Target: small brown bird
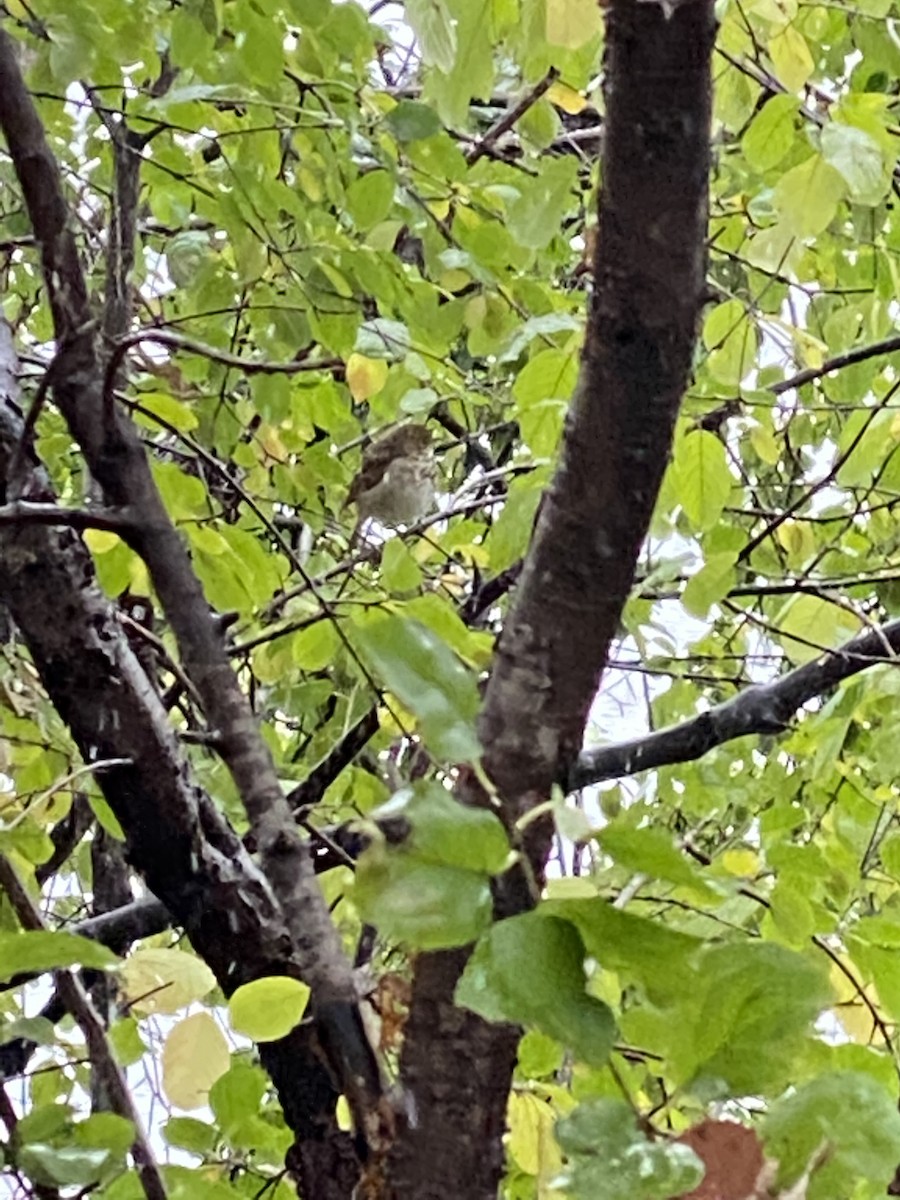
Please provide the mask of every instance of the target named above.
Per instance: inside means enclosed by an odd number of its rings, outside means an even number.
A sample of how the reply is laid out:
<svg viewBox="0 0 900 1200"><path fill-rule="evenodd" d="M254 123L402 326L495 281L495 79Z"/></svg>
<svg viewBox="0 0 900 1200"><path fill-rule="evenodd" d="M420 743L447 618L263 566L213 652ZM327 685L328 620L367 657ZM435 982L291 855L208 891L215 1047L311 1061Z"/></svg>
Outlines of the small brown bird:
<svg viewBox="0 0 900 1200"><path fill-rule="evenodd" d="M405 424L395 428L369 445L363 452L361 468L351 483L346 503L356 503L359 523L371 518L389 526L412 524L428 513L435 501L434 461L432 455L432 440L430 431L421 424Z"/></svg>

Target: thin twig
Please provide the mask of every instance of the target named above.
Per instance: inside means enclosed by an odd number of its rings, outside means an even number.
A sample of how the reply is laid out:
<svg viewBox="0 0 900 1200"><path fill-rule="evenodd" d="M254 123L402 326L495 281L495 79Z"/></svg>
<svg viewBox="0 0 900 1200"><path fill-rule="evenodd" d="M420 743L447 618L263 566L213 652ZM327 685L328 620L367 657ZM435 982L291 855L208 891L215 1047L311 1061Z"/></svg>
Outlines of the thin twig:
<svg viewBox="0 0 900 1200"><path fill-rule="evenodd" d="M117 376L123 359L131 347L146 342L197 355L240 371L246 375L268 375L281 374L292 375L320 370L331 371L344 367L341 359L326 359L311 361L292 360L287 362L278 362L270 360L254 360L227 352L168 330L141 329L122 337L116 344L107 363L104 384L104 404L107 411L112 407Z"/></svg>
<svg viewBox="0 0 900 1200"><path fill-rule="evenodd" d="M533 87L494 124L466 154L467 165L472 166L493 149L497 141L517 123L521 118L549 89L559 76L559 70L552 66L543 78Z"/></svg>

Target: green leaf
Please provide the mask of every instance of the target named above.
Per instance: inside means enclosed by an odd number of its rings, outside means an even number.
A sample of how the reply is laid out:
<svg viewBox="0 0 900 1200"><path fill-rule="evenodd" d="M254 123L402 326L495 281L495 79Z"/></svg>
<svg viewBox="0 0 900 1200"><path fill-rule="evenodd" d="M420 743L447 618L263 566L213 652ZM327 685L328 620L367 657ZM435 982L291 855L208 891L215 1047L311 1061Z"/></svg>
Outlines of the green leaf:
<svg viewBox="0 0 900 1200"><path fill-rule="evenodd" d="M814 62L807 43L801 32L793 24L787 24L769 39L769 53L772 59L778 80L791 92L796 92L806 84L814 69Z"/></svg>
<svg viewBox="0 0 900 1200"><path fill-rule="evenodd" d="M189 406L169 395L157 392L140 392L140 405L150 413L160 417L180 432L189 432L197 427L198 419L195 413ZM137 422L155 431L159 430L159 423L139 412L135 414Z"/></svg>
<svg viewBox="0 0 900 1200"><path fill-rule="evenodd" d="M847 186L843 176L820 154L814 154L784 174L775 187L774 199L784 230L798 237L810 237L822 233L835 217L839 203L846 193Z"/></svg>
<svg viewBox="0 0 900 1200"><path fill-rule="evenodd" d="M357 626L356 636L363 655L388 688L417 718L426 741L438 756L452 762L472 761L481 754L475 728L475 720L480 704L476 679L442 640L427 627L416 621L394 616Z"/></svg>
<svg viewBox="0 0 900 1200"><path fill-rule="evenodd" d="M270 976L250 982L237 988L228 1001L229 1016L234 1030L258 1042L274 1041L286 1036L301 1020L310 996L310 988L299 980L283 976Z"/></svg>
<svg viewBox="0 0 900 1200"><path fill-rule="evenodd" d="M395 181L386 170L373 170L362 175L351 184L346 193L345 202L347 211L360 230L368 231L385 219L390 211L393 204L395 189Z"/></svg>
<svg viewBox="0 0 900 1200"><path fill-rule="evenodd" d="M862 625L861 619L845 608L813 595L801 594L790 597L781 609L774 623L785 652L794 662L801 663L811 661L829 649L835 648L851 637L860 632Z"/></svg>
<svg viewBox="0 0 900 1200"><path fill-rule="evenodd" d="M622 865L633 871L689 888L704 899L713 900L718 894L708 879L702 874L701 869L677 849L670 834L664 829L652 827L635 828L627 817L610 824L599 834L598 839L604 851Z"/></svg>
<svg viewBox="0 0 900 1200"><path fill-rule="evenodd" d="M423 60L427 65L436 67L446 74L453 69L457 48L456 26L445 3L441 0L404 0L405 13L417 37Z"/></svg>
<svg viewBox="0 0 900 1200"><path fill-rule="evenodd" d="M572 922L579 931L587 950L604 968L620 972L628 979L642 985L653 1003L663 1006L693 992L698 976L700 956L704 944L701 939L671 928L657 921L615 908L607 900L595 899L549 901L542 906L542 911Z"/></svg>
<svg viewBox="0 0 900 1200"><path fill-rule="evenodd" d="M585 1200L664 1200L693 1191L703 1177L705 1169L701 1160L686 1146L664 1140L651 1141L638 1129L633 1110L620 1099L599 1098L583 1102L568 1116L557 1122L556 1137L568 1160L562 1182L567 1194Z"/></svg>
<svg viewBox="0 0 900 1200"><path fill-rule="evenodd" d="M711 606L726 596L736 582L736 554L732 550L708 556L702 568L689 579L682 594L682 602L686 610L692 615L702 619L706 617Z"/></svg>
<svg viewBox="0 0 900 1200"><path fill-rule="evenodd" d="M101 1179L110 1160L109 1150L74 1146L60 1147L34 1142L22 1147L18 1153L17 1160L19 1167L38 1183L51 1187L88 1186L95 1184Z"/></svg>
<svg viewBox="0 0 900 1200"><path fill-rule="evenodd" d="M291 639L291 660L304 671L319 672L333 662L335 654L340 643L333 622L329 620L322 620L303 630L298 631Z"/></svg>
<svg viewBox="0 0 900 1200"><path fill-rule="evenodd" d="M584 945L572 924L537 912L500 921L479 941L456 988L455 1003L471 1009L489 1021L529 1025L568 1046L584 1062L601 1066L607 1061L616 1029L609 1007L585 992Z"/></svg>
<svg viewBox="0 0 900 1200"><path fill-rule="evenodd" d="M115 1021L110 1026L107 1034L117 1062L122 1066L129 1066L139 1061L147 1051L147 1047L142 1038L138 1021L134 1017L128 1016Z"/></svg>
<svg viewBox="0 0 900 1200"><path fill-rule="evenodd" d="M700 531L710 529L718 520L735 484L728 466L724 445L713 433L701 429L689 432L676 440L673 463L670 469L672 485L677 499L691 523Z"/></svg>
<svg viewBox="0 0 900 1200"><path fill-rule="evenodd" d="M869 1075L854 1071L835 1071L800 1085L797 1090L774 1106L763 1124L763 1136L768 1154L779 1162L779 1186L791 1185L813 1164L812 1177L805 1194L810 1200L833 1200L835 1196L856 1195L863 1180L871 1183L881 1194L893 1175L900 1156L900 1120L895 1099Z"/></svg>
<svg viewBox="0 0 900 1200"><path fill-rule="evenodd" d="M36 973L79 965L96 969L107 969L119 965L119 960L109 949L81 936L62 932L40 931L24 931L15 933L0 933L0 981L7 982L17 975L25 973Z"/></svg>
<svg viewBox="0 0 900 1200"><path fill-rule="evenodd" d="M498 574L516 562L525 552L531 539L538 505L543 494L543 486L535 486L533 477L513 480L510 485L504 506L499 516L494 522L488 536L488 547L492 573Z"/></svg>
<svg viewBox="0 0 900 1200"><path fill-rule="evenodd" d="M393 593L407 593L417 590L422 582L422 571L405 542L399 538L395 538L384 547L381 564L381 575L384 585Z"/></svg>
<svg viewBox="0 0 900 1200"><path fill-rule="evenodd" d="M236 1061L212 1086L209 1093L209 1105L221 1129L230 1135L241 1127L249 1114L258 1114L269 1083L266 1074L260 1067Z"/></svg>
<svg viewBox="0 0 900 1200"><path fill-rule="evenodd" d="M574 350L564 351L556 348L540 350L519 372L513 386L513 395L521 408L526 409L552 398L568 400L574 391L578 373L578 357Z"/></svg>
<svg viewBox="0 0 900 1200"><path fill-rule="evenodd" d="M755 327L748 319L744 305L736 300L730 300L711 309L705 318L703 332L703 341L709 352L706 364L707 370L714 379L736 390L755 365L757 350L757 340Z"/></svg>
<svg viewBox="0 0 900 1200"><path fill-rule="evenodd" d="M576 50L598 34L603 26L599 8L590 0L546 0L546 37L548 44Z"/></svg>
<svg viewBox="0 0 900 1200"><path fill-rule="evenodd" d="M213 1125L192 1117L172 1117L163 1126L163 1136L168 1144L201 1155L209 1154L214 1150L216 1142L216 1132Z"/></svg>
<svg viewBox="0 0 900 1200"><path fill-rule="evenodd" d="M490 811L461 804L440 784L422 781L402 790L371 814L374 820L402 820L410 825L410 832L404 840L404 848L423 862L444 864L482 872L490 875L500 873L508 864L510 853L509 841L501 820Z"/></svg>
<svg viewBox="0 0 900 1200"><path fill-rule="evenodd" d="M686 1080L699 1076L739 1096L785 1085L791 1078L791 1059L799 1052L815 1018L832 1002L826 971L820 960L814 961L777 944L756 941L712 946L698 960L698 973L693 993L685 998L668 1019L687 1023L671 1050L671 1061L675 1079ZM767 1047L765 1057L759 1054L762 1045Z"/></svg>
<svg viewBox="0 0 900 1200"><path fill-rule="evenodd" d="M108 1151L111 1156L119 1160L124 1159L134 1141L135 1131L133 1122L115 1113L102 1111L94 1113L86 1119L77 1123L74 1128L74 1137L79 1145Z"/></svg>
<svg viewBox="0 0 900 1200"><path fill-rule="evenodd" d="M766 103L750 124L741 141L741 147L749 165L759 172L766 172L779 164L791 149L797 137L795 123L799 107L797 99L790 95L773 95Z"/></svg>
<svg viewBox="0 0 900 1200"><path fill-rule="evenodd" d="M173 63L177 66L189 69L203 63L212 53L215 39L214 33L207 28L199 15L192 11L189 6L184 5L173 14L170 38L170 47Z"/></svg>
<svg viewBox="0 0 900 1200"><path fill-rule="evenodd" d="M441 122L433 108L421 102L403 99L387 116L385 122L399 143L409 143L422 140L433 136L441 130Z"/></svg>
<svg viewBox="0 0 900 1200"><path fill-rule="evenodd" d="M875 205L883 199L890 186L890 172L886 167L881 147L875 138L862 129L830 121L823 130L820 141L823 158L842 175L848 185L851 197L859 203Z"/></svg>
<svg viewBox="0 0 900 1200"><path fill-rule="evenodd" d="M895 833L885 839L880 845L879 854L883 868L894 878L900 880L900 834Z"/></svg>
<svg viewBox="0 0 900 1200"><path fill-rule="evenodd" d="M546 159L537 179L519 181L520 196L510 204L508 211L508 228L519 244L535 250L546 247L559 229L563 216L574 205L578 166L577 161L567 156Z"/></svg>
<svg viewBox="0 0 900 1200"><path fill-rule="evenodd" d="M474 4L469 0L445 0L447 9L454 24L457 45L452 69L448 71L434 70L426 78L425 97L434 103L442 121L453 129L467 125L469 102L474 97L491 96L495 72L490 10L481 4Z"/></svg>
<svg viewBox="0 0 900 1200"><path fill-rule="evenodd" d="M482 872L421 860L413 854L388 849L376 843L362 855L357 864L353 892L354 901L363 919L376 926L385 938L428 950L464 945L476 939L491 924L492 904L489 877Z"/></svg>

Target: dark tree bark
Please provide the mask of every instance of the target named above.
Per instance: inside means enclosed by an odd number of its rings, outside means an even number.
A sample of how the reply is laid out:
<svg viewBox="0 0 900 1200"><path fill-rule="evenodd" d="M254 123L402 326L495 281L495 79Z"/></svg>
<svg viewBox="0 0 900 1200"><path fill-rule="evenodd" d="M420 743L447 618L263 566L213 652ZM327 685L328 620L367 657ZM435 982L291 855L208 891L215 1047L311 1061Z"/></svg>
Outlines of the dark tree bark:
<svg viewBox="0 0 900 1200"><path fill-rule="evenodd" d="M575 761L612 638L628 594L670 450L673 427L689 373L695 331L704 293L711 84L710 59L715 30L712 0L689 0L670 15L657 3L614 0L608 12L605 91L607 103L595 284L579 381L567 422L559 468L543 503L532 543L498 647L483 707L480 729L488 772L498 789L508 826L549 795L553 782ZM453 991L468 952L459 950L419 957L401 1067L412 1113L392 1151L391 1195L404 1200L487 1200L496 1196L503 1165L502 1136L518 1031L491 1025L453 1006ZM497 916L524 910L535 898L521 873L511 872L498 885ZM549 846L549 828L532 824L525 849L540 880Z"/></svg>

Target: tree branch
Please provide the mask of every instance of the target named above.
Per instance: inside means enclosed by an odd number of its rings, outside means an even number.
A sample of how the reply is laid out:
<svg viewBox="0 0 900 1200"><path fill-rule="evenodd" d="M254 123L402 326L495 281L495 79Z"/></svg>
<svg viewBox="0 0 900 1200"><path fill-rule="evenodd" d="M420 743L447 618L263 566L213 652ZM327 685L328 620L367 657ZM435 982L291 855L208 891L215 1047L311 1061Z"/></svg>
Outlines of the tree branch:
<svg viewBox="0 0 900 1200"><path fill-rule="evenodd" d="M78 509L66 508L56 504L21 500L0 506L0 525L35 524L59 526L81 531L95 529L123 534L132 527L133 523L126 510L94 509Z"/></svg>
<svg viewBox="0 0 900 1200"><path fill-rule="evenodd" d="M269 975L297 975L296 947L267 881L212 800L192 783L161 701L130 646L113 609L96 587L91 556L73 530L28 523L0 526L0 598L19 628L49 697L69 729L86 765L115 759L117 765L98 773L98 785L126 834L128 859L211 968L226 995L245 982ZM298 1139L291 1160L313 1194L344 1197L350 1193L315 1191L321 1179L315 1172L324 1155L352 1156L353 1139L338 1128L334 1113L338 1090L313 1036L307 1032L260 1046L260 1055L278 1090L289 1125ZM0 498L24 423L16 399L16 364L8 325L0 323ZM33 1047L11 1044L0 1048L0 1073L21 1071ZM48 504L54 499L46 477L33 466L27 489ZM139 928L122 923L116 936L139 936ZM148 923L157 919L148 900L144 916Z"/></svg>
<svg viewBox="0 0 900 1200"><path fill-rule="evenodd" d="M548 797L555 780L577 759L589 710L627 597L669 454L674 423L690 370L696 325L705 290L705 244L711 98L710 61L715 28L712 0L695 0L666 15L663 5L613 0L607 11L605 125L595 282L578 385L570 408L558 470L542 504L531 544L495 656L479 723L485 766L498 791L508 827ZM419 956L401 1061L401 1075L413 1098L417 1121L401 1131L392 1154L392 1180L398 1200L434 1196L432 1180L441 1178L444 1195L473 1200L496 1196L503 1165L502 1134L518 1031L491 1025L453 1006L453 990L469 952L458 950ZM511 870L497 882L495 912L500 918L523 910L535 900L526 871ZM523 847L539 880L550 844L549 821L531 822Z"/></svg>
<svg viewBox="0 0 900 1200"><path fill-rule="evenodd" d="M205 714L246 809L264 871L286 920L293 945L291 968L311 986L326 1053L348 1099L359 1130L373 1145L381 1142L390 1119L383 1093L379 1068L360 1017L352 971L315 876L307 846L300 837L279 784L272 757L237 678L187 552L164 507L135 427L127 416L107 404L127 337L103 369L92 337L88 293L57 166L18 67L14 46L8 35L0 29L0 122L39 246L57 343L63 348L53 395L109 505L128 508L136 522L125 537L145 562L181 652L184 667L202 699ZM147 821L141 822L140 838L145 838Z"/></svg>
<svg viewBox="0 0 900 1200"><path fill-rule="evenodd" d="M900 350L900 335L894 335L888 338L863 346L854 348L825 361L818 367L807 368L784 380L769 386L768 390L778 396L848 366L885 354L893 353Z"/></svg>
<svg viewBox="0 0 900 1200"><path fill-rule="evenodd" d="M573 791L604 780L619 778L656 767L697 760L715 747L736 738L754 734L773 734L783 732L800 707L853 675L874 665L895 661L891 655L900 654L900 619L861 634L813 662L800 666L768 684L754 685L706 713L644 737L583 751L564 780L566 791Z"/></svg>
<svg viewBox="0 0 900 1200"><path fill-rule="evenodd" d="M248 376L256 374L269 375L283 374L292 375L319 370L332 371L345 366L342 359L304 360L293 360L285 362L249 359L194 340L170 330L156 329L142 329L120 337L111 355L107 365L103 389L106 407L111 407L118 373L125 356L131 347L147 342L207 358L211 361L233 368Z"/></svg>
<svg viewBox="0 0 900 1200"><path fill-rule="evenodd" d="M491 127L466 154L466 161L469 166L473 165L492 150L498 140L507 132L512 129L521 118L549 89L559 77L558 69L551 67L540 81L536 84Z"/></svg>

